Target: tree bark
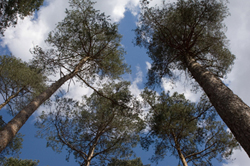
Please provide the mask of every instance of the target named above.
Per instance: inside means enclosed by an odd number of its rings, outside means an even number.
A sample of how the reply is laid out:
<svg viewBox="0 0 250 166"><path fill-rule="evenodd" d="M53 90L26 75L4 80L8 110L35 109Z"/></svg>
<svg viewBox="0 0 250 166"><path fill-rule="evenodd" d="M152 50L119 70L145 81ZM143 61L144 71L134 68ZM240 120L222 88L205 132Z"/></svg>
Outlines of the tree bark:
<svg viewBox="0 0 250 166"><path fill-rule="evenodd" d="M38 96L35 98L9 122L8 123L0 132L0 154L3 150L14 137L16 134L25 123L31 115L35 112L38 107L48 99L67 81L75 76L83 65L89 58L90 57L87 57L82 59L72 72L59 79L43 92Z"/></svg>
<svg viewBox="0 0 250 166"><path fill-rule="evenodd" d="M192 75L192 76L199 84L203 89L209 98L211 103L213 105L223 121L224 121L231 131L237 140L249 156L250 158L250 107L247 105L236 95L217 77L207 70L201 65L197 62L191 57L186 56L186 62L188 69Z"/></svg>

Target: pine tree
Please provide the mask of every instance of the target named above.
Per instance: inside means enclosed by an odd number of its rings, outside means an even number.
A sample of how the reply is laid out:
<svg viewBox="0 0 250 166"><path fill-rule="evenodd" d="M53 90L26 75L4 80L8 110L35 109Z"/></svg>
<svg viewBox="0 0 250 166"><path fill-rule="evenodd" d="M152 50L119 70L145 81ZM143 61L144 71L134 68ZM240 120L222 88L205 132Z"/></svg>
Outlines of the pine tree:
<svg viewBox="0 0 250 166"><path fill-rule="evenodd" d="M93 8L93 3L89 0L71 0L70 5L71 9L66 11L66 18L61 22L59 22L55 30L50 33L46 42L51 46L49 50L44 50L38 46L34 48L33 52L35 56L33 61L33 65L48 73L60 74L61 78L53 83L44 91L34 99L11 120L0 132L0 152L5 148L18 131L41 104L45 102L53 94L66 82L75 78L79 79L83 83L92 88L91 84L97 76L101 79L107 77L115 79L125 72L129 71L126 64L123 62L124 58L124 51L121 47L120 42L121 36L118 32L117 24L113 23L103 14Z"/></svg>
<svg viewBox="0 0 250 166"><path fill-rule="evenodd" d="M52 148L55 151L60 152L64 146L68 152L67 160L72 153L77 162L81 165L87 166L92 165L101 165L112 158L118 158L130 157L133 153L132 149L139 141L139 137L138 132L144 127L143 122L138 115L138 110L139 104L130 93L129 88L129 82L121 82L116 84L112 83L105 85L99 92L117 101L121 101L129 107L125 108L101 96L95 92L89 97L84 96L82 102L78 102L67 98L58 98L53 107L56 109L45 114L45 112L41 115L36 123L36 125L39 129L37 137L46 137L47 141L47 146Z"/></svg>
<svg viewBox="0 0 250 166"><path fill-rule="evenodd" d="M155 148L155 153L151 160L157 162L168 154L172 155L180 159L183 165L183 166L187 166L189 162L193 165L202 165L207 166L212 165L212 159L216 158L220 161L225 158L229 158L232 153L233 149L238 148L239 145L232 135L232 134L228 132L222 122L217 120L215 111L209 102L208 99L203 96L198 104L193 103L186 99L184 95L176 92L171 96L167 93L163 92L158 96L155 92L145 89L141 95L145 103L151 107L147 117L149 129L148 133L142 137L141 144L144 149L148 149L151 144L154 144Z"/></svg>
<svg viewBox="0 0 250 166"><path fill-rule="evenodd" d="M143 9L140 18L140 22L136 31L137 35L137 44L146 47L149 55L152 60L152 67L149 71L148 76L148 84L153 85L161 82L162 77L169 76L174 76L174 71L178 70L183 71L197 82L204 91L220 116L232 132L235 137L250 157L250 108L222 82L220 78L224 77L231 69L235 56L228 50L228 41L225 35L225 26L223 22L225 18L229 15L226 1L212 0L179 0L175 3L163 3L163 6L150 8L147 5L147 1L142 1Z"/></svg>
<svg viewBox="0 0 250 166"><path fill-rule="evenodd" d="M4 101L1 105L0 103L0 109L7 105L8 107L7 108L9 112L13 115L14 115L19 111L26 105L27 105L29 101L44 90L46 87L46 83L45 85L46 78L41 71L33 67L28 65L28 64L13 56L7 56L3 55L5 56L0 56L0 94L2 97Z"/></svg>
<svg viewBox="0 0 250 166"><path fill-rule="evenodd" d="M0 165L1 166L37 166L39 162L39 160L34 160L22 159L10 157L11 158L5 158L5 159Z"/></svg>

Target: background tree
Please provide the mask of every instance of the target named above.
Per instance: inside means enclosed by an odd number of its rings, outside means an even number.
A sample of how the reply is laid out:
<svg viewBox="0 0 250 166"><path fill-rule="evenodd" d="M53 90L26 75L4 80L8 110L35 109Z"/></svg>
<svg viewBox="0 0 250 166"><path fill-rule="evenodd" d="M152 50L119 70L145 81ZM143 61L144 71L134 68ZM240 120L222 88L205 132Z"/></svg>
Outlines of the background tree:
<svg viewBox="0 0 250 166"><path fill-rule="evenodd" d="M42 5L44 0L0 0L0 32L3 36L3 34L7 27L14 26L17 24L18 18L19 18L23 19L24 17L33 14L37 9L38 11L41 5Z"/></svg>
<svg viewBox="0 0 250 166"><path fill-rule="evenodd" d="M112 158L110 163L108 163L108 166L150 166L150 164L144 165L143 164L141 160L141 158L137 158L130 160L122 160L114 158Z"/></svg>
<svg viewBox="0 0 250 166"><path fill-rule="evenodd" d="M226 1L212 0L179 0L175 3L168 3L158 7L149 8L146 1L142 1L143 9L140 18L140 23L136 31L137 37L137 45L144 46L148 49L148 53L153 62L148 74L148 84L160 83L163 76L173 76L173 70L183 71L192 78L194 78L203 89L211 102L222 119L230 129L238 141L250 157L250 108L219 79L223 77L230 71L235 56L228 50L228 41L226 38L224 30L226 29L223 22L225 18L229 13L226 5Z"/></svg>
<svg viewBox="0 0 250 166"><path fill-rule="evenodd" d="M41 48L37 46L33 52L35 56L33 63L33 65L44 70L49 73L61 73L61 78L55 82L43 92L33 100L8 123L0 133L0 152L5 148L18 131L39 106L44 102L66 82L74 77L78 78L88 86L91 86L92 80L93 82L98 75L102 79L105 76L112 78L119 78L120 75L128 71L127 65L123 63L124 58L123 56L124 52L120 45L121 35L118 33L117 24L113 23L103 14L93 8L93 3L89 0L71 0L70 3L71 10L66 10L66 18L61 22L59 22L55 30L50 33L46 42L52 47L45 51Z"/></svg>
<svg viewBox="0 0 250 166"><path fill-rule="evenodd" d="M26 63L21 61L21 60L16 58L13 56L7 56L3 55L5 56L0 56L0 93L2 97L4 102L0 105L0 109L7 105L9 106L7 108L12 115L16 114L19 111L26 105L27 105L29 101L44 90L46 87L46 83L45 85L46 78L42 73L42 72L35 68L30 66Z"/></svg>
<svg viewBox="0 0 250 166"><path fill-rule="evenodd" d="M5 56L0 56L0 93L4 102L0 105L0 109L7 105L9 106L5 109L8 109L9 113L13 115L19 111L33 98L45 89L46 85L45 84L46 77L37 69L28 65L28 64L13 56L7 56L3 55ZM20 133L18 133L2 152L0 156L1 162L8 163L10 159L6 160L5 157L10 156L18 157L21 152L20 151L22 147L23 135ZM0 119L1 131L6 124L3 120L1 115Z"/></svg>
<svg viewBox="0 0 250 166"><path fill-rule="evenodd" d="M36 160L32 161L34 160L20 159L11 157L9 158L5 158L5 159L1 164L0 162L0 166L37 166L39 162L39 160Z"/></svg>
<svg viewBox="0 0 250 166"><path fill-rule="evenodd" d="M132 147L135 147L139 140L138 132L143 128L143 122L138 115L138 111L139 103L134 99L129 90L129 82L121 82L116 84L114 83L105 85L103 89L99 90L103 94L115 100L120 101L127 105L129 105L134 109L125 108L112 102L112 101L101 96L95 92L89 97L84 96L82 104L71 99L63 98L59 98L55 103L55 110L52 110L48 113L43 113L39 118L36 125L39 128L38 137L46 137L47 141L47 146L58 152L65 146L68 152L67 161L72 152L78 164L87 166L92 165L100 165L112 157L118 158L129 157L133 154Z"/></svg>
<svg viewBox="0 0 250 166"><path fill-rule="evenodd" d="M212 165L212 159L216 158L220 161L225 158L227 158L231 155L233 150L239 146L237 142L232 135L232 134L227 131L224 125L220 121L216 121L216 112L210 104L207 99L203 97L197 105L185 99L186 96L175 93L171 96L167 93L163 92L158 97L155 92L150 91L146 89L141 95L143 99L150 106L150 110L148 117L149 132L143 137L142 136L141 144L144 149L149 149L150 144L154 143L155 149L155 153L151 160L156 162L160 159L163 159L167 153L169 153L180 159L183 165L183 166L187 166L189 162L193 165Z"/></svg>

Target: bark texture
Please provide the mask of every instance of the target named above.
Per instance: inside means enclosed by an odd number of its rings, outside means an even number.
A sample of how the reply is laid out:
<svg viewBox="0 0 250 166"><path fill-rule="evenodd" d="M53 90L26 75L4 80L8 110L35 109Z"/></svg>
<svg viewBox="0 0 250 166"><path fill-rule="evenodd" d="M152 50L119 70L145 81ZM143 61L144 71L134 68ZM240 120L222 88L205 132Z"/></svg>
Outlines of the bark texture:
<svg viewBox="0 0 250 166"><path fill-rule="evenodd" d="M211 103L213 105L223 121L224 121L231 131L237 140L249 156L250 158L250 107L247 105L224 84L219 78L215 76L192 58L187 56L186 61L188 69L192 75L192 76L199 84L203 89L209 98Z"/></svg>
<svg viewBox="0 0 250 166"><path fill-rule="evenodd" d="M87 57L82 59L72 72L66 75L58 80L54 83L42 93L38 96L32 101L22 110L0 131L0 153L3 151L8 144L14 137L20 129L25 123L31 115L35 112L38 107L48 99L67 81L75 76L83 65L89 58Z"/></svg>

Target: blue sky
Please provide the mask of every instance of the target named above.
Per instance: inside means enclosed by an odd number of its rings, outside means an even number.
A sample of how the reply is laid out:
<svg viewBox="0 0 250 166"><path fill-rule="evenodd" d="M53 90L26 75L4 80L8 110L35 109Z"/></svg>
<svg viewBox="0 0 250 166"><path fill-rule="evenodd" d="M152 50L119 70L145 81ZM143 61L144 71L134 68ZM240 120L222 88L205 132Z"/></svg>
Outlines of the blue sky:
<svg viewBox="0 0 250 166"><path fill-rule="evenodd" d="M250 58L249 54L250 50L250 17L250 0L244 0L238 1L236 0L230 0L229 7L231 15L225 22L228 28L227 35L230 41L230 49L236 56L235 64L232 71L224 81L231 89L250 106L250 98L248 97L250 92L249 84ZM98 0L95 7L110 16L112 20L119 24L119 32L123 35L122 44L127 53L125 57L126 62L131 65L132 75L125 75L124 78L132 83L131 90L136 96L141 91L146 81L146 73L150 60L147 55L145 49L134 46L132 42L135 35L132 30L136 28L137 15L139 8L139 0ZM46 47L44 40L47 36L48 32L54 29L56 23L64 18L64 13L65 9L68 5L67 0L47 0L46 5L37 14L36 20L32 17L28 17L18 23L17 28L10 28L6 31L5 36L1 42L2 47L1 52L6 48L16 56L21 58L26 61L32 58L29 49L36 45ZM72 157L68 163L65 159L66 153L57 154L50 148L46 148L46 143L45 139L41 139L35 138L36 129L33 124L36 116L44 109L42 105L36 112L26 123L19 132L25 135L23 145L22 154L19 156L24 159L36 159L40 160L39 166L57 166L68 165L72 166L77 165ZM171 85L169 80L165 79L162 85L162 89L171 91L172 92L177 91L180 93L185 93L186 97L193 101L197 101L199 94L191 93L189 84L183 84L183 80ZM247 166L250 161L244 151L236 151L232 158L236 158L233 163L214 163L215 166ZM85 94L90 94L91 90L85 88L80 95L79 92L80 85L74 85L67 94L67 97L71 97L78 99ZM137 156L142 158L144 164L150 163L148 158L151 157L152 151L148 152L142 151L139 147L135 149ZM166 157L164 161L158 163L159 166L164 165L178 165L178 160L173 157ZM162 0L152 0L151 5L159 4ZM62 89L68 88L65 84Z"/></svg>

